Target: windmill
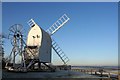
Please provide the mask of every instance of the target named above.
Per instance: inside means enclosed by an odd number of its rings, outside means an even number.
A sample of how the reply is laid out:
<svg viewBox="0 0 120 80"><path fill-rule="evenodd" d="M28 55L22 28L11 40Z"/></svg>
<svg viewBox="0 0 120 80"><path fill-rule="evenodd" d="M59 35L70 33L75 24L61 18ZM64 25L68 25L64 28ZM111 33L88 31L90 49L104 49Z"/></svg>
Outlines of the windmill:
<svg viewBox="0 0 120 80"><path fill-rule="evenodd" d="M35 66L36 64L41 70L41 64L43 64L49 68L50 70L54 70L53 69L50 65L47 64L51 63L51 53L52 47L53 49L57 54L60 58L64 64L65 65L67 65L67 63L69 60L69 59L63 51L52 37L52 35L58 31L62 26L70 20L70 18L65 14L61 17L48 29L46 31L41 28L33 19L31 19L27 22L30 27L30 29L28 33L27 40L26 44L23 39L22 30L21 25L17 25L17 24L11 27L10 31L14 34L12 34L13 38L12 37L13 41L13 45L14 45L12 52L10 53L13 54L14 58L13 56L13 66L15 69L15 60L16 54L20 54L21 56L21 63L22 65L20 69L28 70L29 69L33 69ZM23 43L25 44L24 49L23 48Z"/></svg>
<svg viewBox="0 0 120 80"><path fill-rule="evenodd" d="M10 33L9 33L8 37L11 41L11 43L13 47L11 52L9 56L6 60L6 64L5 68L7 68L9 70L14 70L11 68L17 69L15 68L19 69L18 68L17 66L16 68L17 60L19 60L21 61L20 65L21 64L20 66L22 66L19 68L26 69L25 66L26 68L24 56L24 51L23 53L24 49L22 48L24 48L23 33L23 26L20 24L15 24L13 25L9 28Z"/></svg>

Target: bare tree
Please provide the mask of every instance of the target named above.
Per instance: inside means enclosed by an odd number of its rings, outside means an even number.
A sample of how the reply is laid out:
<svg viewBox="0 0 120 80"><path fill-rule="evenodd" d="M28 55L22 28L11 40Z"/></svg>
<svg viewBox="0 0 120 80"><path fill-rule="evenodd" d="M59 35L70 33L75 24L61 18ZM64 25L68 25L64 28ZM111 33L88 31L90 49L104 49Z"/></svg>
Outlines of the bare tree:
<svg viewBox="0 0 120 80"><path fill-rule="evenodd" d="M5 36L5 34L0 33L0 59L2 63L2 68L6 67L5 66L5 60L4 55L5 51L4 53L4 46L3 48L4 44L4 38L7 38L7 36Z"/></svg>

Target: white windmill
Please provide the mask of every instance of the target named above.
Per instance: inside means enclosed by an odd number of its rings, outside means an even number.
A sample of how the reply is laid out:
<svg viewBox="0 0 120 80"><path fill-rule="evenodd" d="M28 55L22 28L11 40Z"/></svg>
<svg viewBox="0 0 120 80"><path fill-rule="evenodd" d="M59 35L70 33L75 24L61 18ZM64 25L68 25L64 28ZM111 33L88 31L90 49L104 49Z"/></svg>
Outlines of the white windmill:
<svg viewBox="0 0 120 80"><path fill-rule="evenodd" d="M21 51L22 58L21 59L22 63L21 61L22 67L23 67L27 69L29 69L34 65L37 63L37 64L40 68L41 64L42 63L48 67L48 68L52 69L51 67L47 65L47 63L51 63L51 53L52 47L53 49L58 55L63 62L65 66L69 60L69 59L62 50L59 46L51 37L54 33L58 31L62 26L70 20L70 18L65 14L61 17L48 29L46 31L44 30L39 26L38 25L33 19L30 19L28 22L28 26L29 24L30 28L27 38L27 42L25 47L23 51ZM20 32L15 32L18 33L15 38L17 37L21 37L19 38L22 46L24 45L22 45L23 41L25 43L22 39L22 36L18 36L21 35L20 31L18 30ZM20 50L18 52L23 49L23 48L20 47ZM16 52L18 51L16 51L12 53L14 53L15 56L15 53ZM13 62L16 62L14 61L15 59L14 60L13 58ZM15 39L14 44L16 41ZM15 57L14 55L14 59ZM14 66L15 68L15 65Z"/></svg>

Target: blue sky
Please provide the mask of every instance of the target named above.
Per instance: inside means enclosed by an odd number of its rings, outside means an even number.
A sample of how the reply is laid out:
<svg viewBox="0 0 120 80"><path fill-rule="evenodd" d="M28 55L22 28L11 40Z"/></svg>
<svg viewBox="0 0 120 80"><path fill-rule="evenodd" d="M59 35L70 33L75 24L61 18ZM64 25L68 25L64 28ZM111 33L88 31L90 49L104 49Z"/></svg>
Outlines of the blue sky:
<svg viewBox="0 0 120 80"><path fill-rule="evenodd" d="M3 26L2 28L4 33L8 34L10 30L8 30L11 25L16 24L18 23L23 25L26 33L24 34L26 35L30 28L27 23L29 19L33 18L37 24L45 30L49 28L55 21L65 13L70 17L70 21L65 24L61 29L52 36L59 45L70 59L70 60L69 64L76 65L117 65L118 63L118 4L114 2L102 2L104 3L96 2L85 2L69 3L65 2L61 3L36 3L30 2L32 3L4 3L2 4L3 12L2 10L3 16L2 14L3 22ZM52 57L52 63L56 64L60 64L62 62L53 50ZM5 44L4 44L6 55L10 53L11 49L11 45L9 41L5 39Z"/></svg>

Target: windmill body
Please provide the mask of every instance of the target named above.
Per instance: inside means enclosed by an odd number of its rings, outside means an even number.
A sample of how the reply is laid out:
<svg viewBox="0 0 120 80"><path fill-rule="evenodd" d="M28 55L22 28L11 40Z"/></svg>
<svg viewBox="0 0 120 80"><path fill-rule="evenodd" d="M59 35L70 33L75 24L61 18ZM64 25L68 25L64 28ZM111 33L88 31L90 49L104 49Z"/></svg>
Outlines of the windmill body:
<svg viewBox="0 0 120 80"><path fill-rule="evenodd" d="M45 62L50 63L51 61L51 53L52 41L50 35L46 32L39 26L35 23L30 29L28 34L27 41L27 48L32 49L30 50L34 53L32 54L28 49L27 51L27 55L26 53L27 57L25 58L34 59L39 59L40 62Z"/></svg>

